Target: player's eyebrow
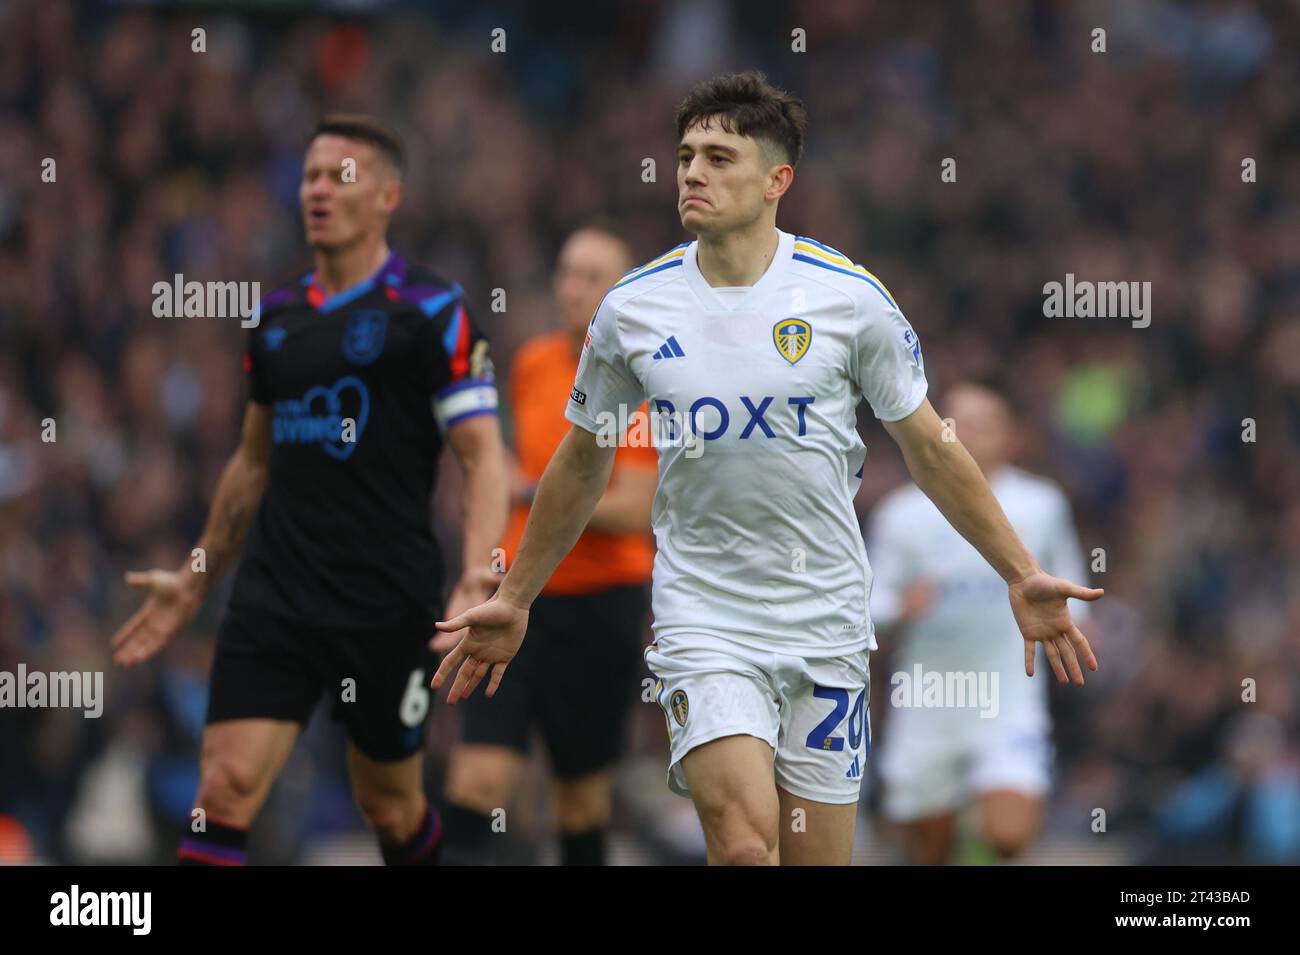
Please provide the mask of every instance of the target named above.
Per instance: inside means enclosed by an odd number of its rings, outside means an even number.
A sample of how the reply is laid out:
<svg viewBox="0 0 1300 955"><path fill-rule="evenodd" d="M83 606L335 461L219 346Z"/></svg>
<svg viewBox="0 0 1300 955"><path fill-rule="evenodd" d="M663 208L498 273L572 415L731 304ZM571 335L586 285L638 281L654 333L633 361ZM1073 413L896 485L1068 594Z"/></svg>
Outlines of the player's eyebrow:
<svg viewBox="0 0 1300 955"><path fill-rule="evenodd" d="M700 151L705 152L719 152L734 156L739 156L739 150L723 144L707 143L700 147ZM689 151L694 151L694 148L688 144L684 143L679 145L678 152Z"/></svg>

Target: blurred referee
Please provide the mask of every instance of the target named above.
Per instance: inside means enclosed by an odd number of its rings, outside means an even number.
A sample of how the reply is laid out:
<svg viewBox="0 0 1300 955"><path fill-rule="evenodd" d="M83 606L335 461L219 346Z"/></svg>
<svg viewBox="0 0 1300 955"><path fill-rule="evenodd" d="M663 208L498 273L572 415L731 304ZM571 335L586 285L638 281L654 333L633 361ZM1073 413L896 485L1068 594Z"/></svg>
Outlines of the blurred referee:
<svg viewBox="0 0 1300 955"><path fill-rule="evenodd" d="M564 865L604 865L606 831L611 813L612 767L621 753L628 712L637 695L648 608L647 588L653 563L650 514L657 483L657 454L652 446L631 447L626 440L616 453L612 478L581 538L547 583L531 612L527 639L511 666L512 678L490 699L481 695L462 701L462 741L452 749L447 784L445 863L476 864L489 862L495 811L506 807L515 791L533 730L538 730L549 751L554 772L553 802ZM569 428L564 412L589 322L605 293L632 265L628 248L619 238L604 229L586 228L572 235L562 248L552 285L563 330L537 337L519 349L509 378L520 482L505 544L512 561L527 520L533 487ZM458 643L459 634L446 634L435 640L434 647L443 652Z"/></svg>
<svg viewBox="0 0 1300 955"><path fill-rule="evenodd" d="M198 550L178 569L127 573L127 583L147 591L146 603L113 637L116 663L135 665L158 653L192 618L220 575L243 555L216 644L194 822L177 853L182 864L242 865L247 832L322 693L349 730L347 762L356 800L388 864L430 864L437 861L443 828L423 793L421 749L430 700L431 631L442 601L442 559L430 527L430 500L443 443L449 444L464 472L464 574L449 605L470 607L491 593L490 555L506 523L508 490L487 344L470 319L460 288L390 251L385 233L402 196L403 147L394 134L367 116L334 116L316 125L305 159L299 197L316 268L299 280L264 297L245 361L251 387L241 442L220 479Z"/></svg>

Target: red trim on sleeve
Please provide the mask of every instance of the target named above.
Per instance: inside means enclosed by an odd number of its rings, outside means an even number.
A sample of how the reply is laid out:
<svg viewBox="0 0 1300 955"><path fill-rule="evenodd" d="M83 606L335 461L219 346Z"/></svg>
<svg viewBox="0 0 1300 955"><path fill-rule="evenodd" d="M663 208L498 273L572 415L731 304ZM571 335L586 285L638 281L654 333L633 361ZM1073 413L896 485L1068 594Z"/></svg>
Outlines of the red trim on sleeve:
<svg viewBox="0 0 1300 955"><path fill-rule="evenodd" d="M462 304L458 306L455 320L458 324L458 335L456 345L451 358L450 367L452 384L468 376L469 369L470 337L469 321Z"/></svg>
<svg viewBox="0 0 1300 955"><path fill-rule="evenodd" d="M251 353L246 351L243 357L243 369L246 375L252 373L253 366Z"/></svg>

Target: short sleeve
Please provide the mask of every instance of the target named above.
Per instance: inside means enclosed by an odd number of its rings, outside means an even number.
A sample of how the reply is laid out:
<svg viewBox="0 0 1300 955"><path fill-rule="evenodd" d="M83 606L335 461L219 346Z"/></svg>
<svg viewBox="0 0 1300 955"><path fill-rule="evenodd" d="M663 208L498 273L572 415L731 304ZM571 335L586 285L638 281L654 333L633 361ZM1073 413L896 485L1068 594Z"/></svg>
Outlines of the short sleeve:
<svg viewBox="0 0 1300 955"><path fill-rule="evenodd" d="M429 318L432 343L426 340L422 347L427 361L427 386L431 392L434 416L443 431L469 418L498 413L498 396L488 340L473 320L470 310L459 295Z"/></svg>
<svg viewBox="0 0 1300 955"><path fill-rule="evenodd" d="M249 397L251 401L263 405L269 404L271 400L269 384L266 380L266 373L264 357L259 347L258 335L261 329L258 325L249 329L243 364L244 371L249 384Z"/></svg>
<svg viewBox="0 0 1300 955"><path fill-rule="evenodd" d="M642 387L629 368L619 340L615 311L607 297L599 307L588 329L574 382L565 413L569 421L594 433L600 432L602 415L612 414L615 420L627 421L632 413L645 399Z"/></svg>
<svg viewBox="0 0 1300 955"><path fill-rule="evenodd" d="M883 421L896 421L908 416L920 406L927 393L927 384L918 336L899 309L881 296L866 301L859 309L859 325L854 358L856 382L863 396L870 404L876 417Z"/></svg>

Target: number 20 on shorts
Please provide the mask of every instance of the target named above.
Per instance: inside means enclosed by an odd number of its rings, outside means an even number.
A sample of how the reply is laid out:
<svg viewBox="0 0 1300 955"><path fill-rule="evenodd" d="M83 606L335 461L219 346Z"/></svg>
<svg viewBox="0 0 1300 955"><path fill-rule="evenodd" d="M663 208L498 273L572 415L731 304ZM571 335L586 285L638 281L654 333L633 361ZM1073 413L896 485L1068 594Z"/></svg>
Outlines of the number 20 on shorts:
<svg viewBox="0 0 1300 955"><path fill-rule="evenodd" d="M856 750L861 743L866 719L865 708L866 688L859 692L850 714L849 701L850 692L847 688L814 686L814 697L834 701L834 710L808 734L806 744L810 749L839 752L844 749L844 737L833 735L848 714L848 719L849 750ZM868 736L867 745L869 753L870 740Z"/></svg>

